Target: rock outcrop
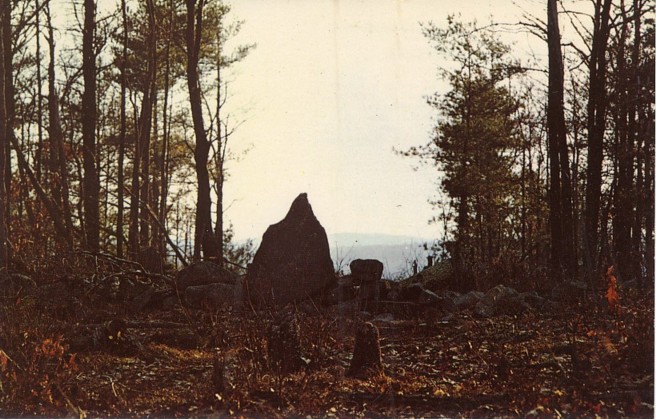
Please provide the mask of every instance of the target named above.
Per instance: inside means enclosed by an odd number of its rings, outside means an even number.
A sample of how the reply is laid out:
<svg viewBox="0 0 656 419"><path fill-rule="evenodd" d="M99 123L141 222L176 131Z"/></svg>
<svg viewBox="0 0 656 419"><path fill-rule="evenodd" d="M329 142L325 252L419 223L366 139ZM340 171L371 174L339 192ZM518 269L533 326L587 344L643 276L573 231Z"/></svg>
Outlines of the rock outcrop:
<svg viewBox="0 0 656 419"><path fill-rule="evenodd" d="M248 271L248 292L252 301L257 304L276 304L281 305L311 297L317 297L333 285L336 281L326 233L314 214L306 193L302 193L294 200L288 213L282 221L269 227L265 233Z"/></svg>

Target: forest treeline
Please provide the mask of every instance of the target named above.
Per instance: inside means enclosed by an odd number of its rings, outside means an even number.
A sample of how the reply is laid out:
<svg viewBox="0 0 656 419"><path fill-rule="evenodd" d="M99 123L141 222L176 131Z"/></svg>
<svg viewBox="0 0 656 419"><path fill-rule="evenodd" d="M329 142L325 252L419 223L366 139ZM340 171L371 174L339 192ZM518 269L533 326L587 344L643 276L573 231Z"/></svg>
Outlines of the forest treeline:
<svg viewBox="0 0 656 419"><path fill-rule="evenodd" d="M445 28L425 23L424 34L441 58L440 77L448 83L448 89L428 98L438 117L430 142L401 152L436 167L441 180L438 198L434 200L435 220L446 225L441 240L453 262L460 288L485 288L500 282L521 283L539 288L562 281L581 281L593 287L603 286L604 272L612 265L622 280L653 288L654 271L654 3L642 0L597 0L586 3L548 0L542 15L525 14L521 24L493 24L482 26L450 17ZM549 62L542 64L537 60L520 60L501 39L506 32L530 33L535 41L547 46ZM570 38L561 37L561 27L567 25Z"/></svg>
<svg viewBox="0 0 656 419"><path fill-rule="evenodd" d="M223 186L226 176L226 163L232 156L228 143L236 125L224 109L229 95L227 69L247 56L253 45L223 46L240 31L241 22L228 16L231 7L219 1L174 0L118 1L110 5L92 0L74 2L42 0L8 1L2 2L0 89L4 94L0 101L0 266L5 266L77 250L106 252L148 264L171 253L184 264L191 257L204 257L244 264L251 245L233 246L231 226L223 221Z"/></svg>
<svg viewBox="0 0 656 419"><path fill-rule="evenodd" d="M203 257L245 265L252 249L234 244L229 223L224 222L223 192L232 134L237 125L225 109L230 96L226 71L247 56L254 44L225 48L243 24L230 15L230 6L218 0L121 0L100 10L96 1L4 0L0 12L0 258L0 268L79 249L145 262L168 254L183 262ZM621 279L654 285L654 4L647 0L593 0L588 10L573 9L575 2L548 0L541 15L526 15L521 24L480 26L451 17L445 27L424 23L423 32L443 60L439 76L448 82L448 90L428 97L438 121L429 143L400 152L434 165L441 182L433 221L444 223L443 248L447 250L463 288L482 287L501 281L583 280L593 285L611 264ZM548 63L520 61L498 34L509 31L529 31L548 48ZM560 37L564 23L572 39ZM52 15L70 9L66 19Z"/></svg>

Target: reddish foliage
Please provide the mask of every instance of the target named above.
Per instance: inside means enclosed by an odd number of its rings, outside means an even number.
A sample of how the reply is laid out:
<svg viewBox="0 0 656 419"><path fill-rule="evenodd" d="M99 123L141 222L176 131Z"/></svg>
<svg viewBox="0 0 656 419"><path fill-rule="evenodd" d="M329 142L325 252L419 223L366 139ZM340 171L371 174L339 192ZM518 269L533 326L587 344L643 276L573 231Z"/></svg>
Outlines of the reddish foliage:
<svg viewBox="0 0 656 419"><path fill-rule="evenodd" d="M620 299L619 294L617 290L617 280L614 274L614 266L610 266L606 272L606 276L608 280L608 286L606 294L608 305L610 312L617 315L621 314Z"/></svg>

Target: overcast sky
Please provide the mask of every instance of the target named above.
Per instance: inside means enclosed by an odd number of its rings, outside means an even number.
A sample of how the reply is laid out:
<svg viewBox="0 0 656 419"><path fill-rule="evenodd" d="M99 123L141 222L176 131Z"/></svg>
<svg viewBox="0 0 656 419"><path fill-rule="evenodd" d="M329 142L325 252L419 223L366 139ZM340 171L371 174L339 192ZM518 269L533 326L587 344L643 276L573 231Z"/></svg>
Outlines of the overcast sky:
<svg viewBox="0 0 656 419"><path fill-rule="evenodd" d="M315 213L328 233L377 233L419 237L429 239L439 237L439 226L427 225L434 212L427 200L436 196L439 179L435 168L413 169L418 162L394 154L393 150L427 143L435 114L425 101L425 96L445 87L437 78L439 59L421 33L419 22L431 21L444 25L449 14L460 13L465 21L476 19L483 25L493 15L496 22L517 22L522 12L509 0L483 1L471 0L232 0L232 16L246 21L237 42L258 44L246 61L237 65L230 89L233 119L246 119L231 139L235 151L252 144L252 149L242 160L230 164L231 177L225 187L228 220L233 222L237 238L260 238L267 227L284 217L293 199L301 192L307 192ZM519 54L526 54L533 48L538 54L545 50L538 40L519 36L516 50ZM538 11L545 7L543 2L523 0L523 7Z"/></svg>

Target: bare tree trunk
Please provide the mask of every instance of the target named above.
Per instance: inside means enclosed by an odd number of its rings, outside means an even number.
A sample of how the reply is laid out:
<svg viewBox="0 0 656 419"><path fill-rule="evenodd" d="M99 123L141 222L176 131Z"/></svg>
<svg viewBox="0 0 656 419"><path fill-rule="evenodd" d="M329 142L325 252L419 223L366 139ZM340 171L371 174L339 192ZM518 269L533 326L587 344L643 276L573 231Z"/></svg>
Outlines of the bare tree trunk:
<svg viewBox="0 0 656 419"><path fill-rule="evenodd" d="M550 163L549 195L551 250L551 277L557 280L561 280L573 273L575 262L573 258L573 236L571 229L573 220L571 198L571 184L566 137L566 130L564 112L564 70L560 40L560 33L558 19L557 0L548 0L548 21L547 28L549 59L549 80L547 122L549 158Z"/></svg>
<svg viewBox="0 0 656 419"><path fill-rule="evenodd" d="M217 263L222 266L224 261L224 234L223 213L224 209L223 204L224 168L227 146L224 142L224 136L222 128L222 117L221 110L223 105L222 101L221 86L222 81L221 74L221 49L222 45L221 40L221 28L219 28L218 38L217 69L217 96L216 113L217 135L216 164L216 191L217 195L216 210L215 240L217 244ZM227 142L228 133L226 131L225 138Z"/></svg>
<svg viewBox="0 0 656 419"><path fill-rule="evenodd" d="M0 60L0 270L5 270L8 266L8 239L6 218L7 210L7 197L8 195L4 178L6 173L5 166L7 162L5 153L7 149L6 144L8 140L7 116L5 95L6 93L6 81L5 54L4 47L6 44L5 40L12 35L6 31L6 27L4 23L0 29L0 35L2 39L0 43ZM0 12L3 23L6 16L11 10L11 2L5 1Z"/></svg>
<svg viewBox="0 0 656 419"><path fill-rule="evenodd" d="M83 62L82 69L84 81L84 91L82 97L82 122L84 175L83 180L83 204L84 210L86 246L92 251L99 251L100 245L99 194L100 188L96 160L96 124L97 120L96 101L96 67L94 45L95 19L95 0L84 0L83 56Z"/></svg>
<svg viewBox="0 0 656 419"><path fill-rule="evenodd" d="M126 1L121 0L121 5L123 32L122 64L121 69L121 90L120 109L120 130L118 162L118 171L117 224L116 229L117 251L117 257L124 258L123 240L124 220L125 189L124 191L125 175L124 167L125 155L125 149L127 125L126 110L126 91L127 77L126 73L127 53L128 31Z"/></svg>
<svg viewBox="0 0 656 419"><path fill-rule="evenodd" d="M142 150L138 134L134 138L134 152L132 168L132 180L130 195L130 201L128 249L130 255L133 260L137 260L137 256L140 252L139 235L140 185L140 166Z"/></svg>
<svg viewBox="0 0 656 419"><path fill-rule="evenodd" d="M39 0L35 0L35 29L36 53L37 59L36 72L37 84L36 88L37 104L37 136L38 140L37 149L35 157L36 161L36 175L38 180L41 182L44 144L43 125L43 109L42 80L43 80L41 68L41 38L40 15L40 9Z"/></svg>
<svg viewBox="0 0 656 419"><path fill-rule="evenodd" d="M641 141L646 141L640 134L640 124L638 118L638 113L636 100L629 101L628 120L628 129L629 141L634 149L634 154L636 158L636 165L637 169L635 187L635 192L640 193L644 190L643 171L643 163L642 154L640 150L642 146ZM635 18L633 40L633 47L631 51L631 60L632 64L629 83L629 97L636 98L641 90L641 81L639 75L639 64L641 49L641 25L642 17L641 2L638 0L633 0L633 6ZM632 273L637 276L640 288L644 289L644 275L640 272L641 260L642 221L644 212L645 202L637 198L631 231L631 257Z"/></svg>
<svg viewBox="0 0 656 419"><path fill-rule="evenodd" d="M153 114L153 109L156 92L156 35L154 9L154 5L152 0L146 0L149 25L148 42L148 84L144 93L139 128L139 145L141 149L141 188L139 200L141 208L140 213L140 246L149 246L150 225L147 208L150 198L150 153L151 133Z"/></svg>
<svg viewBox="0 0 656 419"><path fill-rule="evenodd" d="M628 21L624 3L620 4L623 20L618 39L616 88L615 125L615 131L617 142L617 188L614 198L613 231L614 251L616 258L616 271L622 280L635 276L631 264L631 228L633 221L633 186L634 158L633 149L634 137L629 131L629 118L630 114L628 100L629 91L633 91L631 77L627 75L625 48L628 36Z"/></svg>
<svg viewBox="0 0 656 419"><path fill-rule="evenodd" d="M647 277L645 283L653 286L655 277L654 266L655 243L654 236L654 215L655 211L654 204L655 189L654 170L654 133L655 129L653 115L652 113L650 118L645 121L646 129L644 130L646 138L644 148L645 170L644 180L645 184L644 193L644 199L648 204L646 209L645 234L646 272Z"/></svg>
<svg viewBox="0 0 656 419"><path fill-rule="evenodd" d="M58 96L55 87L55 51L54 30L52 25L49 4L45 8L48 30L49 57L50 61L48 67L48 112L49 126L48 133L50 138L51 158L51 169L53 176L51 183L52 196L57 206L61 205L62 211L63 224L68 232L65 237L70 240L67 244L69 248L73 248L72 236L73 228L71 207L70 207L68 171L67 168L67 159L64 146L64 136L60 116Z"/></svg>
<svg viewBox="0 0 656 419"><path fill-rule="evenodd" d="M606 52L609 34L609 19L612 0L597 0L595 7L594 27L590 60L590 74L588 90L587 122L588 134L587 176L585 218L584 247L584 261L586 268L586 274L589 281L595 279L596 261L599 249L599 222L601 191L601 173L603 158L603 147L606 116Z"/></svg>
<svg viewBox="0 0 656 419"><path fill-rule="evenodd" d="M171 36L167 40L165 56L166 62L165 66L164 83L163 125L162 136L162 148L160 158L161 177L160 200L158 210L159 224L166 230L167 208L169 181L169 147L170 123L168 114L170 82L171 58ZM169 6L169 33L173 33L173 15L174 5L172 0ZM162 251L165 251L166 246L164 242L160 239L161 246L163 246ZM162 231L162 236L166 232Z"/></svg>
<svg viewBox="0 0 656 419"><path fill-rule="evenodd" d="M194 244L194 256L197 260L200 256L202 246L204 251L209 249L207 238L213 238L211 218L211 204L208 167L207 167L210 145L205 132L202 110L202 101L198 71L198 66L203 18L203 0L199 0L197 8L195 0L186 0L187 11L186 22L187 70L187 78L191 110L196 141L194 153L198 186Z"/></svg>
<svg viewBox="0 0 656 419"><path fill-rule="evenodd" d="M11 0L5 0L6 12L2 20L4 30L8 35L4 38L5 84L5 106L7 122L7 134L10 141L16 137L13 129L15 117L15 89L13 75L13 54L11 16L12 4ZM8 140L5 145L5 174L4 178L5 184L5 189L7 192L5 206L6 215L5 213L7 236L9 237L11 230L11 186L12 182L11 145ZM11 249L9 246L8 253L11 257Z"/></svg>

